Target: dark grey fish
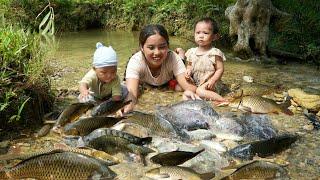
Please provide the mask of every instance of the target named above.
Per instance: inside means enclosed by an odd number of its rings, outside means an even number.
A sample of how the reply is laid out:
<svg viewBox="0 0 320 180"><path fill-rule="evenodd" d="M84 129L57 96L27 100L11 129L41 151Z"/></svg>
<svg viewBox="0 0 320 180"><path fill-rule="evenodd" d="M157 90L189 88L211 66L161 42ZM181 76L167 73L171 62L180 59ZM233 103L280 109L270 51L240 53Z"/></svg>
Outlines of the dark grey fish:
<svg viewBox="0 0 320 180"><path fill-rule="evenodd" d="M91 110L91 115L93 116L97 116L108 115L114 113L131 102L131 100L127 101L113 101L111 97L110 99L107 100L98 105L99 106L94 107L92 111Z"/></svg>
<svg viewBox="0 0 320 180"><path fill-rule="evenodd" d="M191 159L199 154L205 150L206 149L202 149L202 150L195 152L180 151L176 151L160 153L150 158L150 160L154 163L159 164L163 166L176 166L181 164Z"/></svg>
<svg viewBox="0 0 320 180"><path fill-rule="evenodd" d="M229 180L248 179L281 179L288 178L288 175L287 170L277 164L269 162L263 161L254 161L250 163L245 165L244 165L239 168L234 172L226 177L222 178L222 180Z"/></svg>
<svg viewBox="0 0 320 180"><path fill-rule="evenodd" d="M280 136L274 137L267 140L262 140L240 145L228 151L228 154L234 157L247 160L252 160L255 155L259 156L260 157L266 157L280 152L286 149L293 143L297 140L298 136L296 135L285 134Z"/></svg>
<svg viewBox="0 0 320 180"><path fill-rule="evenodd" d="M80 119L72 123L70 123L64 126L64 134L69 135L78 135L83 136L87 135L97 128L106 127L110 127L114 125L120 121L122 119L120 118L111 117L103 116L94 116L96 117L92 117L84 118Z"/></svg>
<svg viewBox="0 0 320 180"><path fill-rule="evenodd" d="M131 152L140 155L144 156L152 152L154 152L153 150L146 147L134 144L129 141L129 140L122 137L109 135L102 135L94 138L86 139L84 141L85 146L88 146L93 148L99 150L106 152L110 154L114 154L120 152Z"/></svg>
<svg viewBox="0 0 320 180"><path fill-rule="evenodd" d="M207 121L211 121L210 117L209 119L205 117L198 111L190 109L181 109L178 111L173 110L167 107L157 107L155 114L156 117L165 119L172 123L177 129L195 130L198 129L209 129L209 122Z"/></svg>
<svg viewBox="0 0 320 180"><path fill-rule="evenodd" d="M304 111L304 114L310 122L311 122L315 129L319 130L320 128L320 121L319 119L316 115L312 113L308 113L307 111Z"/></svg>
<svg viewBox="0 0 320 180"><path fill-rule="evenodd" d="M56 121L55 127L61 127L68 123L69 122L73 121L77 119L84 113L89 109L93 107L95 105L92 103L74 103L65 108L63 112L62 112L58 118L57 123Z"/></svg>
<svg viewBox="0 0 320 180"><path fill-rule="evenodd" d="M277 129L272 125L268 115L262 114L256 114L246 113L242 115L241 115L239 120L238 121L242 126L244 130L244 136L245 136L251 139L263 140L264 139L269 139L273 137L277 136Z"/></svg>
<svg viewBox="0 0 320 180"><path fill-rule="evenodd" d="M125 132L113 129L105 128L100 128L95 130L86 136L83 137L83 140L85 143L90 141L98 137L104 136L117 137L124 139L130 143L132 143L138 145L142 145L150 143L152 141L152 137L148 137L142 138L135 136Z"/></svg>
<svg viewBox="0 0 320 180"><path fill-rule="evenodd" d="M45 179L59 179L63 180L74 179L113 179L116 175L113 171L109 169L107 165L105 165L103 161L81 154L70 152L63 152L57 151L44 154L27 159L8 169L0 172L0 179L20 179L24 178Z"/></svg>

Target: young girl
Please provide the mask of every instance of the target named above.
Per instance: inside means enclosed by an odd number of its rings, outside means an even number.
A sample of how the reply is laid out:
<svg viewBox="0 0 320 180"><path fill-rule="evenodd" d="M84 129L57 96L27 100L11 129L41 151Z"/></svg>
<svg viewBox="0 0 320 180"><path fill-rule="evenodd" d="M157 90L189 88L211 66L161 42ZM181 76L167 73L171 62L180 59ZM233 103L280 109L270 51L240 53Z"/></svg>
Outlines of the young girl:
<svg viewBox="0 0 320 180"><path fill-rule="evenodd" d="M184 76L186 69L179 55L173 51L169 50L169 37L167 32L165 28L161 25L155 24L151 24L146 26L141 30L139 38L140 51L134 54L130 59L127 65L126 74L126 85L129 92L129 99L133 101L123 109L123 112L119 112L119 114L126 113L132 111L134 107L137 102L138 94L138 90L139 84L146 83L153 86L161 86L168 83L172 86L171 80L175 78L179 86L184 90L189 90L184 93L184 96L194 99L196 98L195 94L196 86L187 82Z"/></svg>
<svg viewBox="0 0 320 180"><path fill-rule="evenodd" d="M196 22L194 30L194 37L198 47L189 49L186 53L187 69L185 76L187 80L194 83L198 87L196 91L197 95L204 99L211 100L216 104L227 103L227 100L221 96L216 92L221 88L222 84L220 80L224 71L224 67L223 63L226 59L223 53L219 49L212 47L212 42L219 38L218 31L217 23L213 19L209 18L204 18Z"/></svg>

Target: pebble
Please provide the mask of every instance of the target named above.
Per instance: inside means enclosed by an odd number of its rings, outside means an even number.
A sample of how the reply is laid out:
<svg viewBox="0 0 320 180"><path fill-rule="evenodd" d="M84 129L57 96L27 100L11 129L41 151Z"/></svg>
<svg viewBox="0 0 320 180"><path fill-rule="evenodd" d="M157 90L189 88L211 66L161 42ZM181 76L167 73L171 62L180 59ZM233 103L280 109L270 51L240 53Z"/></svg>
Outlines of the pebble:
<svg viewBox="0 0 320 180"><path fill-rule="evenodd" d="M314 129L314 126L310 124L306 124L308 125L304 125L303 128L304 130L311 131Z"/></svg>
<svg viewBox="0 0 320 180"><path fill-rule="evenodd" d="M252 76L243 76L243 78L242 78L245 82L252 83L254 80Z"/></svg>

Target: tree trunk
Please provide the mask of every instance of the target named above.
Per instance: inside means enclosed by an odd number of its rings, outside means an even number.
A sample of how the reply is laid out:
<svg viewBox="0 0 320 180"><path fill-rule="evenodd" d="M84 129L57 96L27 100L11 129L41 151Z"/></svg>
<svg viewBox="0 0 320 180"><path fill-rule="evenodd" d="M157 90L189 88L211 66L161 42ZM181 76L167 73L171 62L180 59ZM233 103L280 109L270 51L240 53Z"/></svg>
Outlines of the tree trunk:
<svg viewBox="0 0 320 180"><path fill-rule="evenodd" d="M229 35L232 36L237 36L237 43L233 46L234 51L243 57L249 57L256 53L263 56L266 55L266 49L268 41L269 35L269 30L270 18L273 16L288 16L288 14L280 11L273 6L270 0L238 0L235 5L228 7L225 11L226 17L230 20Z"/></svg>

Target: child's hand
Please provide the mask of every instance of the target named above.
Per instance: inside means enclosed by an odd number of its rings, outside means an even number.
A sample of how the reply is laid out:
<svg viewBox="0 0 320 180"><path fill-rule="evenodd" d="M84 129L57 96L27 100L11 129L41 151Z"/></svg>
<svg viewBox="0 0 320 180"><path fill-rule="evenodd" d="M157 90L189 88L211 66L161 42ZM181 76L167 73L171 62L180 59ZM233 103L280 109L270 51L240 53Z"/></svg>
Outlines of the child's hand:
<svg viewBox="0 0 320 180"><path fill-rule="evenodd" d="M93 100L91 95L93 92L87 89L86 90L82 90L80 93L79 100L81 102L87 102Z"/></svg>
<svg viewBox="0 0 320 180"><path fill-rule="evenodd" d="M181 48L176 48L175 51L183 60L185 56L185 51Z"/></svg>
<svg viewBox="0 0 320 180"><path fill-rule="evenodd" d="M210 90L214 90L215 84L215 82L210 80L209 81L205 83L205 89Z"/></svg>
<svg viewBox="0 0 320 180"><path fill-rule="evenodd" d="M187 81L191 80L191 76L192 70L191 69L187 69L185 75L185 77Z"/></svg>

